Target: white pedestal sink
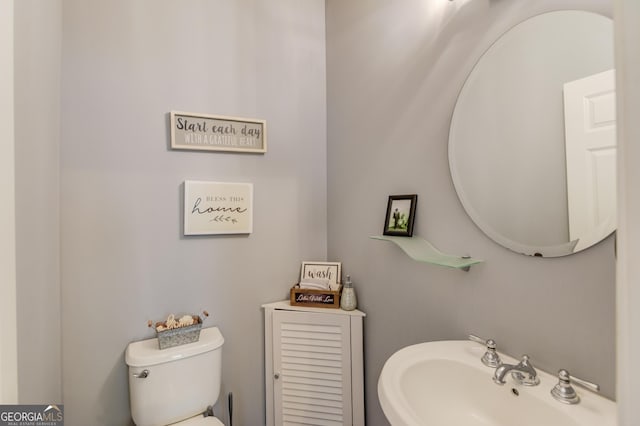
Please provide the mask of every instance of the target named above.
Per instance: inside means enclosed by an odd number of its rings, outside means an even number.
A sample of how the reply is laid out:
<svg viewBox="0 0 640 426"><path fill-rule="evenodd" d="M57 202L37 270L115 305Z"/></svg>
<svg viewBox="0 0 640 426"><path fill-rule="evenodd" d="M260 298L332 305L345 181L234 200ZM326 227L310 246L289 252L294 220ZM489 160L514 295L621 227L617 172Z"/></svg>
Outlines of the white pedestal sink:
<svg viewBox="0 0 640 426"><path fill-rule="evenodd" d="M616 406L614 402L576 386L581 399L580 403L573 405L563 404L552 397L550 392L557 382L557 378L537 368L540 384L536 386L525 386L518 384L508 375L506 384L501 386L492 381L494 369L484 366L480 360L485 350L485 346L469 341L439 341L419 344L401 349L389 358L382 369L378 384L378 395L384 414L393 426L610 426L616 426ZM513 358L500 354L504 363L518 364Z"/></svg>

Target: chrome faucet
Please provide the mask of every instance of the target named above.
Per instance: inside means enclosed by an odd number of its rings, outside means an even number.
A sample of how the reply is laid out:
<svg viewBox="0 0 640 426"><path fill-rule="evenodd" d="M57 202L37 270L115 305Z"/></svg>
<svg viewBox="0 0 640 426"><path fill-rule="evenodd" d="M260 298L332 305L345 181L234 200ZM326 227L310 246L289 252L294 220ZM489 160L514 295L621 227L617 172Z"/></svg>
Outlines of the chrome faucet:
<svg viewBox="0 0 640 426"><path fill-rule="evenodd" d="M522 360L517 365L503 364L497 367L494 374L493 381L497 384L502 385L506 383L504 378L507 373L511 372L512 376L517 382L526 386L533 386L539 384L540 381L534 368L529 361L529 357L527 355L523 355Z"/></svg>

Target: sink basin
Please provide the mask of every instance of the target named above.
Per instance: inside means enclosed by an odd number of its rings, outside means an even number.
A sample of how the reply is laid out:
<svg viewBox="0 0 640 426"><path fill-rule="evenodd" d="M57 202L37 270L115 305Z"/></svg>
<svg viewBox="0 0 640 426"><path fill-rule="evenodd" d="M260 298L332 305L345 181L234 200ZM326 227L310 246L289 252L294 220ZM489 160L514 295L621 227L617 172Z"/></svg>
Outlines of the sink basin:
<svg viewBox="0 0 640 426"><path fill-rule="evenodd" d="M469 341L438 341L419 344L401 349L389 358L382 369L378 384L378 396L385 415L393 426L427 425L432 426L592 426L616 426L616 406L614 402L574 385L581 399L580 403L575 405L563 404L552 397L550 392L557 382L557 377L537 369L540 382L538 386L518 385L508 373L506 377L507 384L500 386L492 381L494 369L484 365L480 360L485 351L485 346ZM519 362L500 353L503 363L515 364Z"/></svg>

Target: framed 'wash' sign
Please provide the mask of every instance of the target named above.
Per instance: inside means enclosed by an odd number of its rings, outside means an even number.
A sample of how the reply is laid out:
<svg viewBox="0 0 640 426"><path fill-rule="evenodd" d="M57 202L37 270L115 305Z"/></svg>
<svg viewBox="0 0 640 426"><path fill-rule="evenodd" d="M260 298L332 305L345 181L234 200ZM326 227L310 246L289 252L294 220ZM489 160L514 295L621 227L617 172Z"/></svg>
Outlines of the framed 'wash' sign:
<svg viewBox="0 0 640 426"><path fill-rule="evenodd" d="M306 261L302 263L300 280L301 282L307 279L324 279L328 280L330 287L334 288L341 283L341 262L314 262Z"/></svg>

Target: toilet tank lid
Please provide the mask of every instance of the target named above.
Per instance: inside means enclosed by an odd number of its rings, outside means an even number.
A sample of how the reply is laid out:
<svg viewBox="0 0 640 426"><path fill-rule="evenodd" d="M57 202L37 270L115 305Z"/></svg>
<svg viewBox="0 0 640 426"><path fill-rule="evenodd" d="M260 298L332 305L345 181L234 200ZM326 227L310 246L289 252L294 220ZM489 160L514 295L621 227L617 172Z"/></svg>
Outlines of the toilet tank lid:
<svg viewBox="0 0 640 426"><path fill-rule="evenodd" d="M132 367L142 367L160 364L185 358L211 351L220 348L224 342L224 339L217 327L210 327L201 330L199 339L197 342L185 344L160 350L158 344L157 338L149 339L130 343L127 347L125 355L126 364Z"/></svg>

